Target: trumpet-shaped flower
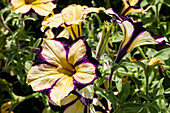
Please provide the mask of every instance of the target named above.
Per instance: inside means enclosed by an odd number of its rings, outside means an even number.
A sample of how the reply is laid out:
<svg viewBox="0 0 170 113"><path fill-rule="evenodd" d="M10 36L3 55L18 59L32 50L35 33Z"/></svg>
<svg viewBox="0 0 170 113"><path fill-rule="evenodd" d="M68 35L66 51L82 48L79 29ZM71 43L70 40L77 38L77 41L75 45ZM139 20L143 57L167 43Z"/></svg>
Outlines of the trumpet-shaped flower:
<svg viewBox="0 0 170 113"><path fill-rule="evenodd" d="M12 12L17 13L21 13L23 14L28 12L32 9L37 13L42 16L46 16L54 11L52 10L57 6L51 2L54 0L11 0L12 7L12 11L10 12L14 13Z"/></svg>
<svg viewBox="0 0 170 113"><path fill-rule="evenodd" d="M125 15L124 16L128 15L128 14L133 12L142 13L143 12L143 8L140 7L140 2L141 4L142 0L123 0L123 8L121 12L121 15Z"/></svg>
<svg viewBox="0 0 170 113"><path fill-rule="evenodd" d="M104 8L97 8L84 6L73 4L71 5L70 5L62 10L61 13L56 14L49 16L51 17L46 17L42 23L42 27L41 30L44 31L46 27L50 27L51 28L55 27L57 28L61 25L66 28L69 32L72 38L74 39L80 36L81 36L81 23L84 22L86 17L88 13L96 12L96 13L100 11L100 10L104 10Z"/></svg>
<svg viewBox="0 0 170 113"><path fill-rule="evenodd" d="M136 47L141 45L152 44L157 44L157 43L151 35L147 30L148 29L144 28L142 23L140 22L134 22L130 19L125 19L120 21L119 25L121 28L123 32L123 39L120 45L117 57L116 58L115 63L119 63L123 57L125 55L129 52L131 51Z"/></svg>
<svg viewBox="0 0 170 113"><path fill-rule="evenodd" d="M77 88L80 89L84 87L89 84L92 84L95 79L100 75L100 73L97 67L99 63L98 62L97 60L91 57L91 51L86 41L86 37L80 37L73 41L65 38L49 39L44 39L42 45L42 51L37 56L37 63L36 63L32 66L28 72L27 81L28 84L31 85L34 91L39 91L48 92L48 95L51 100L58 105L61 105L61 101L64 97L68 96L71 92Z"/></svg>

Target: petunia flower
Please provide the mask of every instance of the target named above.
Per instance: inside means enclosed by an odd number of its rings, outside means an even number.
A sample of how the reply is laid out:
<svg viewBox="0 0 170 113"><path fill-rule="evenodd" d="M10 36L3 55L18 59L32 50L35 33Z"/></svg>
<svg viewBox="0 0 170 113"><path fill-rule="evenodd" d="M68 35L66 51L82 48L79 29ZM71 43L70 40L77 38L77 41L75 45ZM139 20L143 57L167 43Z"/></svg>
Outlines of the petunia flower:
<svg viewBox="0 0 170 113"><path fill-rule="evenodd" d="M86 37L80 37L73 41L65 38L49 39L44 39L42 45L42 51L36 56L37 62L32 66L28 72L27 80L27 84L31 85L34 91L37 91L46 92L51 100L55 103L60 106L61 104L61 100L67 96L74 90L77 89L75 88L81 89L87 85L93 83L93 82L100 74L98 67L99 62L95 59L91 57L91 50L86 41Z"/></svg>
<svg viewBox="0 0 170 113"><path fill-rule="evenodd" d="M140 2L141 4L142 0L123 0L123 8L120 14L125 16L129 14L130 13L134 12L141 13L143 12L143 8L140 7Z"/></svg>
<svg viewBox="0 0 170 113"><path fill-rule="evenodd" d="M14 13L12 12L16 13L20 13L24 14L28 12L32 9L38 14L42 16L46 16L53 12L53 9L56 8L56 5L51 2L55 0L11 0L12 7L12 11L10 12Z"/></svg>
<svg viewBox="0 0 170 113"><path fill-rule="evenodd" d="M42 23L42 27L41 29L44 33L45 28L47 27L54 28L52 27L59 28L57 27L62 26L66 28L69 32L72 38L75 39L80 36L81 36L81 23L86 21L85 20L85 19L88 13L92 13L93 12L97 13L101 10L104 10L104 8L96 8L92 7L84 6L73 4L71 5L70 5L62 10L61 13L56 14L52 15L49 17L45 17L43 22Z"/></svg>
<svg viewBox="0 0 170 113"><path fill-rule="evenodd" d="M91 85L89 85L87 86L79 91L80 90L77 90L73 92L69 95L63 99L61 101L61 107L60 107L51 101L50 102L50 107L51 107L53 111L59 111L65 113L90 113L91 109L90 111L90 104L92 103L94 94L93 86Z"/></svg>
<svg viewBox="0 0 170 113"><path fill-rule="evenodd" d="M117 21L123 32L123 39L120 45L117 57L116 56L115 63L117 63L118 64L121 60L128 52L132 51L135 47L148 44L158 44L151 35L146 28L144 28L142 23L140 22L133 22L133 20L129 18L126 19Z"/></svg>

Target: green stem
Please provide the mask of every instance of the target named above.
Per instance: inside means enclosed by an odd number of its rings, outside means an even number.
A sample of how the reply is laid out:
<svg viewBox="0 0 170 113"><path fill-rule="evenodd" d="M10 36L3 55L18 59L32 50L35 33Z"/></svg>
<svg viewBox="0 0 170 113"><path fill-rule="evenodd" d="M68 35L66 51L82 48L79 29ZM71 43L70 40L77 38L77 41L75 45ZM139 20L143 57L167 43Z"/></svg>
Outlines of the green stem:
<svg viewBox="0 0 170 113"><path fill-rule="evenodd" d="M138 46L137 48L140 53L144 59L148 59L147 58L141 48Z"/></svg>
<svg viewBox="0 0 170 113"><path fill-rule="evenodd" d="M94 15L98 21L99 27L100 28L102 24L102 22L100 18L97 14L94 14Z"/></svg>
<svg viewBox="0 0 170 113"><path fill-rule="evenodd" d="M114 71L118 68L118 64L117 64L113 66L112 65L111 72L109 78L109 88L107 89L111 90L112 86L112 79Z"/></svg>
<svg viewBox="0 0 170 113"><path fill-rule="evenodd" d="M119 74L128 75L129 76L133 76L134 74L133 73L129 73L120 71L118 71Z"/></svg>
<svg viewBox="0 0 170 113"><path fill-rule="evenodd" d="M8 27L4 21L3 14L1 14L1 16L0 20L2 24L10 33L11 34L13 34L13 31Z"/></svg>
<svg viewBox="0 0 170 113"><path fill-rule="evenodd" d="M146 95L150 96L149 95L149 78L150 77L146 76Z"/></svg>
<svg viewBox="0 0 170 113"><path fill-rule="evenodd" d="M32 98L38 96L40 96L40 94L41 93L38 92L34 93L25 97L24 96L24 100Z"/></svg>

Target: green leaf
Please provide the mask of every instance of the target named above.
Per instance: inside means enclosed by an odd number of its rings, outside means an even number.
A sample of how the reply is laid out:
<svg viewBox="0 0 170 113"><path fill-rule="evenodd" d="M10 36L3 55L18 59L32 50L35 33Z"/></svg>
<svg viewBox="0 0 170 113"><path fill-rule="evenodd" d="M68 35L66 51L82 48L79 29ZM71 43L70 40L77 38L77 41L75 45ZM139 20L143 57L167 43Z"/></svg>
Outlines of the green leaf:
<svg viewBox="0 0 170 113"><path fill-rule="evenodd" d="M34 43L33 47L36 48L39 46L42 40L42 38L40 38Z"/></svg>
<svg viewBox="0 0 170 113"><path fill-rule="evenodd" d="M155 54L159 53L154 49L150 48L146 48L147 50L146 55L148 55L149 59L153 58Z"/></svg>
<svg viewBox="0 0 170 113"><path fill-rule="evenodd" d="M166 94L170 94L170 88L169 88L165 90L164 93Z"/></svg>
<svg viewBox="0 0 170 113"><path fill-rule="evenodd" d="M10 64L13 60L16 55L16 53L10 53L7 59L5 66L9 66Z"/></svg>
<svg viewBox="0 0 170 113"><path fill-rule="evenodd" d="M143 108L139 113L147 113L147 108Z"/></svg>
<svg viewBox="0 0 170 113"><path fill-rule="evenodd" d="M133 61L133 63L135 63L139 65L145 70L146 70L145 64L139 61Z"/></svg>
<svg viewBox="0 0 170 113"><path fill-rule="evenodd" d="M161 59L161 61L162 61L166 60L170 58L170 48L167 48L163 49L153 56L156 57L157 57Z"/></svg>
<svg viewBox="0 0 170 113"><path fill-rule="evenodd" d="M127 81L123 86L121 91L118 96L118 99L121 104L123 104L128 96L129 96L130 92L130 81Z"/></svg>
<svg viewBox="0 0 170 113"><path fill-rule="evenodd" d="M154 88L153 93L154 98L157 94L160 88Z"/></svg>
<svg viewBox="0 0 170 113"><path fill-rule="evenodd" d="M163 97L163 95L159 95L157 96L153 99L154 101Z"/></svg>
<svg viewBox="0 0 170 113"><path fill-rule="evenodd" d="M137 94L138 96L144 98L146 100L150 100L150 97L148 95L144 94L140 93L142 94Z"/></svg>
<svg viewBox="0 0 170 113"><path fill-rule="evenodd" d="M20 83L23 85L25 84L25 81L26 77L23 73L21 67L17 66L15 70L14 70Z"/></svg>
<svg viewBox="0 0 170 113"><path fill-rule="evenodd" d="M158 113L158 112L154 107L150 106L149 109L150 113Z"/></svg>
<svg viewBox="0 0 170 113"><path fill-rule="evenodd" d="M128 103L123 105L123 109L124 113L136 113L141 109L147 106L143 105L145 104L132 103Z"/></svg>
<svg viewBox="0 0 170 113"><path fill-rule="evenodd" d="M132 77L132 79L137 86L139 90L142 85L142 82L138 79L136 77Z"/></svg>
<svg viewBox="0 0 170 113"><path fill-rule="evenodd" d="M121 65L118 66L121 67L127 72L128 72L128 69L125 67L127 66Z"/></svg>
<svg viewBox="0 0 170 113"><path fill-rule="evenodd" d="M152 113L158 113L160 110L160 108L156 102L154 103L150 106L149 107L149 111Z"/></svg>

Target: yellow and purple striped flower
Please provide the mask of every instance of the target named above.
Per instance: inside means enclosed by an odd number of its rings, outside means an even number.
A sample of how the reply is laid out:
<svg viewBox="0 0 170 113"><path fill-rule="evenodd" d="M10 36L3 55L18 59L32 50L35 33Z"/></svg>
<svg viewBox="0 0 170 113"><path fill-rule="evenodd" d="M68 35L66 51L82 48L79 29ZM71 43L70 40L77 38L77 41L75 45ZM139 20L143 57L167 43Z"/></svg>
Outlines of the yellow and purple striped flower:
<svg viewBox="0 0 170 113"><path fill-rule="evenodd" d="M55 0L11 0L12 7L12 11L10 12L14 13L12 12L19 14L17 13L21 13L23 14L27 13L32 9L38 14L42 16L46 16L53 12L53 9L56 8L56 5L51 2Z"/></svg>
<svg viewBox="0 0 170 113"><path fill-rule="evenodd" d="M135 47L148 44L158 44L148 31L146 28L144 28L142 23L140 22L135 22L130 18L125 18L125 17L121 20L117 20L117 21L123 32L123 39L120 45L117 57L116 58L115 63L117 63L118 64L121 60L128 52L132 51Z"/></svg>
<svg viewBox="0 0 170 113"><path fill-rule="evenodd" d="M36 60L37 62L32 66L28 72L27 80L27 84L31 85L34 91L38 91L45 92L54 103L60 106L61 104L61 100L68 96L72 91L76 89L76 88L81 89L87 85L93 83L93 82L100 74L98 67L99 62L91 56L91 50L86 41L86 37L80 37L73 41L65 38L49 39L44 39L42 45L42 49L40 53L36 55Z"/></svg>

